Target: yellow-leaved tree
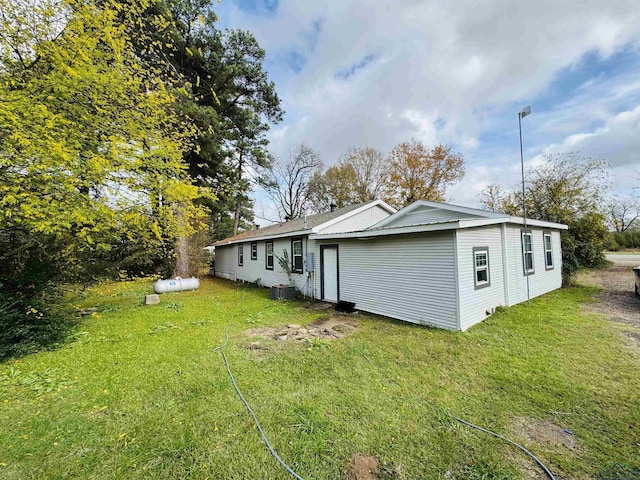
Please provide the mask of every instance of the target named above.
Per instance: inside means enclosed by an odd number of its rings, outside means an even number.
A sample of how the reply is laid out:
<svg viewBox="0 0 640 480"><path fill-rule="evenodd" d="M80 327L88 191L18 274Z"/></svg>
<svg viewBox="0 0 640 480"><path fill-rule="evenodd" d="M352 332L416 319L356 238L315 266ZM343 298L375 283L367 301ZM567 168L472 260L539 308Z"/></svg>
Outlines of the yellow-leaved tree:
<svg viewBox="0 0 640 480"><path fill-rule="evenodd" d="M53 279L78 278L85 280L96 273L96 258L107 268L110 252L129 241L150 250L172 245L179 236L187 234L198 212L191 202L199 193L189 180L182 159L194 133L188 118L176 114L175 96L180 94L180 79L154 66L162 49L149 38L145 54L155 61L149 62L133 48L133 32L153 30L141 28L144 22L156 22L155 29L167 28L163 17L145 15L152 3L148 0L124 3L108 0L96 2L77 0L58 1L0 0L0 195L0 290L9 297L19 295L26 309Z"/></svg>
<svg viewBox="0 0 640 480"><path fill-rule="evenodd" d="M465 172L464 159L462 155L452 151L452 147L447 145L438 145L430 150L421 142L413 138L411 141L398 144L391 152L389 157L390 165L385 200L396 208L401 208L419 200L427 200L441 202L445 200L445 193L447 188L464 177Z"/></svg>

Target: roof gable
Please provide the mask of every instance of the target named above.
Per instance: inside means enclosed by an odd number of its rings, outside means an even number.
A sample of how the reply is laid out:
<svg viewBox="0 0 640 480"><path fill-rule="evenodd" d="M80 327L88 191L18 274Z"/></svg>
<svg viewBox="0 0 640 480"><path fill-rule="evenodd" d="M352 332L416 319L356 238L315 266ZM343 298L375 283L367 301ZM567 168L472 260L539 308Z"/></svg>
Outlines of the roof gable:
<svg viewBox="0 0 640 480"><path fill-rule="evenodd" d="M382 200L376 200L371 202L358 204L345 207L336 210L332 212L325 212L294 219L286 222L282 222L255 230L243 232L235 236L229 237L214 243L215 246L227 245L260 239L285 237L318 233L328 227L359 213L367 210L371 208L379 207L391 214L396 211Z"/></svg>
<svg viewBox="0 0 640 480"><path fill-rule="evenodd" d="M424 225L460 220L505 218L508 216L473 208L451 205L442 203L419 200L392 215L380 222L366 229L371 230L385 228Z"/></svg>

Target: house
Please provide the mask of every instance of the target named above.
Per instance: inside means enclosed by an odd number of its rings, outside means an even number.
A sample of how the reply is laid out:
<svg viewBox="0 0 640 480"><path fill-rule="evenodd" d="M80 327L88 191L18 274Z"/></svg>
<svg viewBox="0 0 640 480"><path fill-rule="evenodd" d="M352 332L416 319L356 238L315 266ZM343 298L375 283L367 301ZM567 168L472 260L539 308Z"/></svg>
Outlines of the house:
<svg viewBox="0 0 640 480"><path fill-rule="evenodd" d="M312 215L245 232L215 243L216 261L216 276L227 279L258 283L268 287L281 284L289 284L289 277L280 265L279 259L287 256L291 265L292 280L298 290L307 296L318 298L319 279L315 275L319 252L314 241L309 238L311 234L356 231L361 230L378 223L394 213L394 209L381 200L366 203L333 210L329 212ZM326 299L337 302L338 296L334 296Z"/></svg>
<svg viewBox="0 0 640 480"><path fill-rule="evenodd" d="M289 246L299 267L302 253L311 253L296 282L297 289L310 296L327 301L353 301L357 309L410 322L455 330L465 330L493 313L498 305L511 306L560 287L562 282L560 230L568 229L566 225L528 219L526 230L522 218L470 208L425 201L419 201L395 213L379 204L385 215L378 222L355 229L347 222L339 222L327 228L307 228L301 236L299 228L294 236L303 243ZM258 271L252 271L253 278L243 277L242 268L228 259L243 254L246 244L253 253L252 241L258 238L267 242L271 233L251 232L250 240L234 237L216 244L217 259L221 259L219 245L225 245L224 270L216 273L226 278L254 280Z"/></svg>

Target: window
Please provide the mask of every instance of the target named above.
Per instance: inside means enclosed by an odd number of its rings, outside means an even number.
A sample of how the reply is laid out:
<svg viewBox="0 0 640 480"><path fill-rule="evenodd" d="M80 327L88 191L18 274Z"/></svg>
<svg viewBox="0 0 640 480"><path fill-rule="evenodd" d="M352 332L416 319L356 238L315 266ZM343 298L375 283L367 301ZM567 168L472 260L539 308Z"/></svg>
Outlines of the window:
<svg viewBox="0 0 640 480"><path fill-rule="evenodd" d="M303 273L303 256L302 239L296 239L291 241L292 247L292 272L297 273Z"/></svg>
<svg viewBox="0 0 640 480"><path fill-rule="evenodd" d="M553 259L552 237L550 232L544 232L544 239L545 261L545 266L548 271L554 268Z"/></svg>
<svg viewBox="0 0 640 480"><path fill-rule="evenodd" d="M274 263L273 242L268 240L265 244L265 253L266 263L265 268L268 270L273 270L274 268Z"/></svg>
<svg viewBox="0 0 640 480"><path fill-rule="evenodd" d="M251 242L251 260L257 260L257 242Z"/></svg>
<svg viewBox="0 0 640 480"><path fill-rule="evenodd" d="M238 264L239 266L243 266L243 244L239 244L238 247Z"/></svg>
<svg viewBox="0 0 640 480"><path fill-rule="evenodd" d="M522 240L523 260L524 274L526 275L531 274L535 272L533 254L532 235L531 231L526 231L522 230Z"/></svg>
<svg viewBox="0 0 640 480"><path fill-rule="evenodd" d="M490 286L489 267L489 258L488 247L475 247L473 250L474 262L475 280L475 289Z"/></svg>

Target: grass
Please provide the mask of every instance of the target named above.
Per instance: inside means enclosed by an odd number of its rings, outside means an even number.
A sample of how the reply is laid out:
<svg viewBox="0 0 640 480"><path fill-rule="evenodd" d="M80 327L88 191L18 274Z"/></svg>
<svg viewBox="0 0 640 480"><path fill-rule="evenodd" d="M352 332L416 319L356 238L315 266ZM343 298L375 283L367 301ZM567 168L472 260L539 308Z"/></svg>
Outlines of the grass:
<svg viewBox="0 0 640 480"><path fill-rule="evenodd" d="M208 479L289 478L265 449L252 422L232 388L220 355L210 351L224 340L225 328L229 325L229 344L225 349L236 379L281 457L306 479L344 478L346 464L356 451L381 459L381 479L454 478L487 479L520 478L523 470L536 471L529 459L498 440L453 421L452 413L523 443L557 474L566 478L592 478L611 461L640 467L640 360L636 352L625 346L621 332L600 316L581 314L581 303L589 301L596 289L589 287L563 289L499 313L465 333L436 330L363 314L355 334L340 340L293 343L262 341L270 350L248 350L244 330L260 326L305 323L321 315L298 304L269 301L267 292L228 282L204 280L199 291L163 295L161 305L142 306L143 295L150 292L150 281L102 285L75 301L81 307L98 306L98 313L84 320L73 341L59 349L0 364L0 477L12 479L49 478L180 478ZM537 441L521 428L522 420L551 422L574 432L576 449Z"/></svg>

